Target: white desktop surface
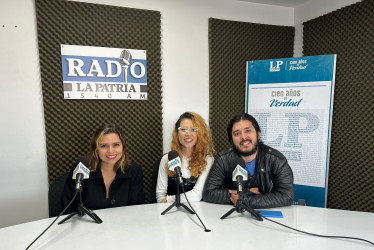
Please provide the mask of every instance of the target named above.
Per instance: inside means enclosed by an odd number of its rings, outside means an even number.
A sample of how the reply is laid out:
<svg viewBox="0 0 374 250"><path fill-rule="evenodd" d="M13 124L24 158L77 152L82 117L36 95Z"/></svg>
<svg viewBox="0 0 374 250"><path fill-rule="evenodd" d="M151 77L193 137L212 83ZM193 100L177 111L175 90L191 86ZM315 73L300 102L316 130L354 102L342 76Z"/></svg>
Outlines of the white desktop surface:
<svg viewBox="0 0 374 250"><path fill-rule="evenodd" d="M374 250L374 246L364 242L346 239L332 239L310 236L293 231L266 220L258 221L252 218L248 212L242 213L235 212L223 220L219 218L233 207L229 205L220 205L201 202L191 203L206 226L212 232L205 232L197 217L188 213L182 208L173 208L165 215L160 214L171 204L151 204L99 210L94 212L104 221L99 225L86 215L82 217L75 216L61 225L56 224L65 216L60 218L47 232L32 245L29 249L186 249L190 250L203 249L282 249L286 250L315 249L352 249L356 250L367 249ZM269 218L276 221L298 229L318 234L348 236L362 238L374 242L374 213L359 212L299 206L291 206L267 210L281 210L285 218ZM0 229L0 249L24 249L56 218L50 218Z"/></svg>

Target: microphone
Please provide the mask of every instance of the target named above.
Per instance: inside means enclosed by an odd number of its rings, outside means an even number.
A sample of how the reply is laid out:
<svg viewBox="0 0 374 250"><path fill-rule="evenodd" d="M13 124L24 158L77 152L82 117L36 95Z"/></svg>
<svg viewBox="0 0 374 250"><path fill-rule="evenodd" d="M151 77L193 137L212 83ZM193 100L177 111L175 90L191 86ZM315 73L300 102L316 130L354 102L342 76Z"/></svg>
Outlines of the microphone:
<svg viewBox="0 0 374 250"><path fill-rule="evenodd" d="M181 170L181 162L178 151L173 150L168 153L168 167L170 171L175 171L181 186L186 199L191 209L190 209L185 205L181 203L180 202L179 186L177 183L177 193L175 199L176 199L174 203L167 208L166 210L161 213L161 215L163 215L167 212L173 207L176 206L177 208L181 206L185 208L186 210L192 214L196 214L196 215L203 226L205 231L206 232L210 232L211 230L206 228L204 224L189 202L186 194L183 187L183 180Z"/></svg>
<svg viewBox="0 0 374 250"><path fill-rule="evenodd" d="M82 184L83 179L88 179L90 174L89 168L85 167L89 165L88 160L87 158L83 157L79 157L76 162L76 166L77 165L73 172L73 177L71 178L76 180L76 190L81 190Z"/></svg>
<svg viewBox="0 0 374 250"><path fill-rule="evenodd" d="M181 163L179 155L177 151L173 150L168 153L168 160L169 158L168 164L169 170L176 172L178 179L180 184L183 184L183 182L181 170Z"/></svg>
<svg viewBox="0 0 374 250"><path fill-rule="evenodd" d="M121 52L119 60L123 64L124 78L124 82L127 83L127 70L130 64L131 64L132 58L132 54L126 49Z"/></svg>
<svg viewBox="0 0 374 250"><path fill-rule="evenodd" d="M245 163L243 159L239 157L236 159L235 159L234 163L236 166L232 174L232 181L234 181L238 182L238 192L242 192L243 187L243 181L249 180L248 179L248 173L245 169Z"/></svg>

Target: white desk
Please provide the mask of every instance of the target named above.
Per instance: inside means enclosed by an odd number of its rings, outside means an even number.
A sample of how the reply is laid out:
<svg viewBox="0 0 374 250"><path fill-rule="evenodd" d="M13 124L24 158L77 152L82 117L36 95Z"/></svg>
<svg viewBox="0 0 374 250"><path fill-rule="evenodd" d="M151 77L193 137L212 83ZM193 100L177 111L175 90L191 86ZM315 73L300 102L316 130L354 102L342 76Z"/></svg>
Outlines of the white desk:
<svg viewBox="0 0 374 250"><path fill-rule="evenodd" d="M364 242L351 240L321 238L298 233L265 220L261 222L251 218L248 212L242 214L234 212L224 220L219 219L233 206L225 205L219 205L202 202L191 203L208 229L212 232L205 232L196 216L188 213L182 208L174 208L165 215L159 215L171 204L152 204L99 210L95 213L103 220L103 224L97 224L88 216L81 217L75 216L62 225L55 224L40 238L29 249L158 249L186 249L190 250L203 249L270 249L284 250L303 249L351 249L358 250L369 249L373 250L374 246ZM284 218L273 218L277 221L298 229L319 234L347 236L362 238L374 242L374 213L355 212L349 211L296 206L273 209L283 211ZM0 229L0 249L25 249L55 218L51 218Z"/></svg>

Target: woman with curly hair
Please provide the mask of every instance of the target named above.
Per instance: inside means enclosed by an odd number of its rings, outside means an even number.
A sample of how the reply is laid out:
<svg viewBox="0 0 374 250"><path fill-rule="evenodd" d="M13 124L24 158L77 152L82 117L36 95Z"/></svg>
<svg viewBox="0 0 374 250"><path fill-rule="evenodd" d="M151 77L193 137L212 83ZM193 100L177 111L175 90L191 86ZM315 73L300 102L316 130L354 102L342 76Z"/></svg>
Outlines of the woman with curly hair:
<svg viewBox="0 0 374 250"><path fill-rule="evenodd" d="M202 193L206 179L214 160L213 156L214 150L211 133L203 118L198 114L191 112L185 112L180 116L175 125L172 136L171 149L178 152L182 163L181 168L184 190L190 202L202 200ZM177 185L172 179L171 177L175 175L175 172L168 169L168 154L165 154L161 159L159 169L156 190L156 198L158 203L175 202L175 197ZM181 202L186 202L185 197L181 195ZM181 189L180 193L184 192Z"/></svg>
<svg viewBox="0 0 374 250"><path fill-rule="evenodd" d="M127 143L125 139L124 134L120 128L113 124L106 124L97 129L90 142L90 150L87 161L89 164L90 175L88 179L84 179L83 184L83 191L82 196L83 202L89 209L101 209L113 207L142 204L144 203L143 174L142 168L134 162L130 161L127 150ZM69 203L75 192L75 181L72 180L73 170L71 170L67 179L63 193L62 202L66 205ZM77 198L75 203L66 213L77 210Z"/></svg>

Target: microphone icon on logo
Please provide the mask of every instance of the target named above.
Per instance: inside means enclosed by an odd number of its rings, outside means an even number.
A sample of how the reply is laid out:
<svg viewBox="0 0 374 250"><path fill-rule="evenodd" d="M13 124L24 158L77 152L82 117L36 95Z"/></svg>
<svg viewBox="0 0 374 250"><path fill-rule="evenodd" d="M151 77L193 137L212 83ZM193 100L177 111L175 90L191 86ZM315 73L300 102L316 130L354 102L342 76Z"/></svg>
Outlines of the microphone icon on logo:
<svg viewBox="0 0 374 250"><path fill-rule="evenodd" d="M119 61L123 64L124 78L124 82L127 83L127 70L129 66L131 63L132 58L132 54L127 50L123 50L120 55Z"/></svg>

